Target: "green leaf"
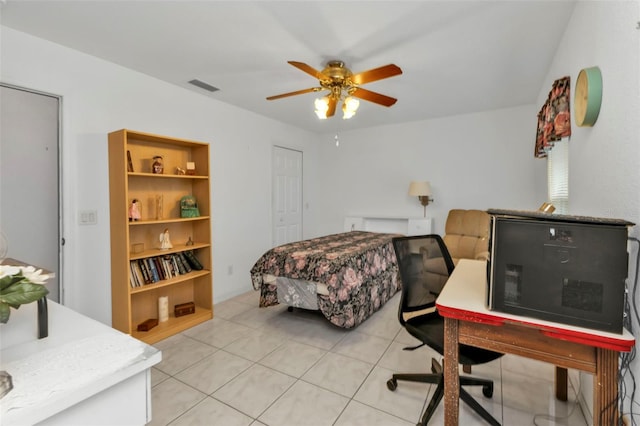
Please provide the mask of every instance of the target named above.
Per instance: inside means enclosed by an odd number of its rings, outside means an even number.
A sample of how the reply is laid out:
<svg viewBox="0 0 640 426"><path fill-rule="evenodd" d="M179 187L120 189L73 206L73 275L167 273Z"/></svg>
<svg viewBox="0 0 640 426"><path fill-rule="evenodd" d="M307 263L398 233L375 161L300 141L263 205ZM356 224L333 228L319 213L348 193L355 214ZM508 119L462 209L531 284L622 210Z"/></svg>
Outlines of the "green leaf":
<svg viewBox="0 0 640 426"><path fill-rule="evenodd" d="M10 308L8 304L1 302L0 303L0 323L6 324L10 316Z"/></svg>
<svg viewBox="0 0 640 426"><path fill-rule="evenodd" d="M0 293L2 293L9 287L23 280L25 276L19 275L15 275L11 276L6 276L1 279L0 280Z"/></svg>
<svg viewBox="0 0 640 426"><path fill-rule="evenodd" d="M7 291L0 295L0 301L11 305L19 304L17 305L27 304L37 300L48 294L50 292L42 285L25 282L21 282L14 285L9 289L12 291Z"/></svg>

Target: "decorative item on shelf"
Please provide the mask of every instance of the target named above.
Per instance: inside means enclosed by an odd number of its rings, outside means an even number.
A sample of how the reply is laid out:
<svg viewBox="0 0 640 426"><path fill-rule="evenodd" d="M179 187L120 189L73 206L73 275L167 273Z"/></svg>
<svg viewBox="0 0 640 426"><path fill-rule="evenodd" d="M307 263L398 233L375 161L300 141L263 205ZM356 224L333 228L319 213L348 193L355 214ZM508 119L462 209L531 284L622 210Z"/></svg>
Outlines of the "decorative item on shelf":
<svg viewBox="0 0 640 426"><path fill-rule="evenodd" d="M187 195L182 197L180 201L180 209L182 218L188 218L199 217L200 213L198 207L195 197L191 195Z"/></svg>
<svg viewBox="0 0 640 426"><path fill-rule="evenodd" d="M131 246L131 252L135 254L142 253L144 250L144 243L133 243Z"/></svg>
<svg viewBox="0 0 640 426"><path fill-rule="evenodd" d="M196 173L195 166L195 162L187 162L186 167L186 174L189 175L195 175Z"/></svg>
<svg viewBox="0 0 640 426"><path fill-rule="evenodd" d="M158 194L160 195L156 195L156 219L161 221L164 217L163 212L163 194Z"/></svg>
<svg viewBox="0 0 640 426"><path fill-rule="evenodd" d="M169 231L167 227L160 235L159 238L161 244L160 245L160 249L165 250L173 248L173 245L171 244Z"/></svg>
<svg viewBox="0 0 640 426"><path fill-rule="evenodd" d="M191 236L190 235L188 241L184 244L187 246L192 246L194 245L194 241L193 241Z"/></svg>
<svg viewBox="0 0 640 426"><path fill-rule="evenodd" d="M184 169L180 167L176 167L176 175L186 175L186 173L185 169Z"/></svg>
<svg viewBox="0 0 640 426"><path fill-rule="evenodd" d="M152 173L157 174L163 174L164 170L163 156L154 156L153 158L152 169Z"/></svg>
<svg viewBox="0 0 640 426"><path fill-rule="evenodd" d="M131 173L135 172L134 171L134 170L132 162L132 158L129 150L127 150L127 171Z"/></svg>
<svg viewBox="0 0 640 426"><path fill-rule="evenodd" d="M168 311L168 296L162 296L158 298L158 314L159 320L160 322L164 322L168 320L169 316Z"/></svg>
<svg viewBox="0 0 640 426"><path fill-rule="evenodd" d="M412 181L410 184L408 195L413 196L417 196L420 202L424 208L424 217L426 217L426 207L429 203L435 201L430 197L432 193L430 183L427 181Z"/></svg>
<svg viewBox="0 0 640 426"><path fill-rule="evenodd" d="M158 319L154 318L150 318L141 323L137 325L137 331L148 331L158 325Z"/></svg>
<svg viewBox="0 0 640 426"><path fill-rule="evenodd" d="M186 302L188 303L179 304L174 306L174 316L177 317L195 313L195 304L192 302Z"/></svg>
<svg viewBox="0 0 640 426"><path fill-rule="evenodd" d="M136 221L141 220L141 217L140 204L138 199L133 199L129 208L128 214L129 216L129 221Z"/></svg>

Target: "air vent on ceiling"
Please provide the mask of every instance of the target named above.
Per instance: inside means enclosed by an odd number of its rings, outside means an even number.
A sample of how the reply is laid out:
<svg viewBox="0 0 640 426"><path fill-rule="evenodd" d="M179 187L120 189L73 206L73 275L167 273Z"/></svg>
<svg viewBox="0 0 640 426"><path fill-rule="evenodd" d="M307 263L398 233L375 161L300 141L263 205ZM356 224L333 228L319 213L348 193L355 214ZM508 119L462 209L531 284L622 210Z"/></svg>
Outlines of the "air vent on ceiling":
<svg viewBox="0 0 640 426"><path fill-rule="evenodd" d="M189 81L189 83L203 89L211 92L215 92L219 90L219 89L209 84L197 79L192 79L194 80Z"/></svg>

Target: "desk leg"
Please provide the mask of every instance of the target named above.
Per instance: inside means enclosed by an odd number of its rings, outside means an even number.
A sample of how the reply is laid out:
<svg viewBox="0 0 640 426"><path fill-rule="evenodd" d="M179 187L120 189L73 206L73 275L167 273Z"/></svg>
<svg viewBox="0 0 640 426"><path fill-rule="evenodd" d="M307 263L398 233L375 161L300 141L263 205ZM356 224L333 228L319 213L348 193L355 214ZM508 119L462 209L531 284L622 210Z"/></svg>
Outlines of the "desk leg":
<svg viewBox="0 0 640 426"><path fill-rule="evenodd" d="M593 422L594 426L601 426L617 424L618 416L618 390L617 385L618 363L618 352L606 349L596 348L596 373L594 376L594 417Z"/></svg>
<svg viewBox="0 0 640 426"><path fill-rule="evenodd" d="M561 401L567 401L568 393L568 369L556 366L555 380L556 386L556 398Z"/></svg>
<svg viewBox="0 0 640 426"><path fill-rule="evenodd" d="M445 426L457 426L459 418L459 373L458 369L459 359L458 336L458 328L459 324L458 320L444 317L444 393L445 415Z"/></svg>

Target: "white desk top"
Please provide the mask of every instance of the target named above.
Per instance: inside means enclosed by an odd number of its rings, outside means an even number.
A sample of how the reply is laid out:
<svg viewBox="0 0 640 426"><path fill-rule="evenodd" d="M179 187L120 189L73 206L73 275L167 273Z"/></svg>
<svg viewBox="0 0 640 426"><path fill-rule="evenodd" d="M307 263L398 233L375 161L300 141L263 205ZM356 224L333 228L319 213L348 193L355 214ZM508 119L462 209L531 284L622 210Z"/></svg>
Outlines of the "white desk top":
<svg viewBox="0 0 640 426"><path fill-rule="evenodd" d="M461 259L440 294L436 302L439 313L443 316L474 322L491 323L497 325L511 323L532 326L557 337L567 340L620 351L629 351L635 342L635 337L624 328L622 334L618 334L564 324L490 310L486 306L487 287L486 274L486 261Z"/></svg>
<svg viewBox="0 0 640 426"><path fill-rule="evenodd" d="M0 370L6 370L12 375L14 388L0 400L0 423L8 425L37 423L54 415L147 369L161 361L161 352L155 348L54 302L48 300L49 322L49 337L37 340L37 318L36 303L27 304L12 312L8 324L0 324Z"/></svg>

